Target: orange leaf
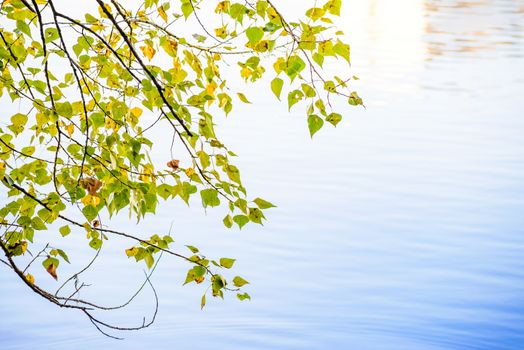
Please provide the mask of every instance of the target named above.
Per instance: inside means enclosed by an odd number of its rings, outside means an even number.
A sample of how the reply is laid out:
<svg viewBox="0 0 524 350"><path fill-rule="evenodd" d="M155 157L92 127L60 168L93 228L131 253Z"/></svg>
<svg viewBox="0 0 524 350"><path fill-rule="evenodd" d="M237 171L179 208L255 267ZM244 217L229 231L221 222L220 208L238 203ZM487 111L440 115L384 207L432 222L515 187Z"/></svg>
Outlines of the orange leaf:
<svg viewBox="0 0 524 350"><path fill-rule="evenodd" d="M173 169L173 170L177 170L179 167L179 162L181 161L174 159L170 161L167 164L167 166Z"/></svg>
<svg viewBox="0 0 524 350"><path fill-rule="evenodd" d="M145 56L150 60L152 59L156 52L156 50L150 46L147 45L139 47L144 55Z"/></svg>
<svg viewBox="0 0 524 350"><path fill-rule="evenodd" d="M56 280L58 279L57 272L56 274L56 269L55 265L51 263L46 269L47 272Z"/></svg>

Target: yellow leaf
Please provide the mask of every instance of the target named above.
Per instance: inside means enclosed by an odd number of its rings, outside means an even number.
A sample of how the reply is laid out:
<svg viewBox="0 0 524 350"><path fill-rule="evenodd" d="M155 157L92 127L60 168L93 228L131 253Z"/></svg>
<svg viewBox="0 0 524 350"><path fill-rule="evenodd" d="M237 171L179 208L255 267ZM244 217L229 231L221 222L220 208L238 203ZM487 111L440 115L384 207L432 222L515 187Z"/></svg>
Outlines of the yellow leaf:
<svg viewBox="0 0 524 350"><path fill-rule="evenodd" d="M108 18L107 17L104 11L100 5L98 8L98 9L100 16L104 18ZM107 12L111 13L112 11L110 6L108 5L110 4L104 4L104 6L107 11Z"/></svg>
<svg viewBox="0 0 524 350"><path fill-rule="evenodd" d="M240 75L241 73L241 77L247 80L252 74L252 71L247 67L243 67L241 70Z"/></svg>
<svg viewBox="0 0 524 350"><path fill-rule="evenodd" d="M143 172L139 177L139 179L145 183L150 183L154 180L153 173L153 169L148 166L144 166Z"/></svg>
<svg viewBox="0 0 524 350"><path fill-rule="evenodd" d="M131 257L136 255L138 251L139 250L135 247L131 247L133 248L126 249L125 252L128 257Z"/></svg>
<svg viewBox="0 0 524 350"><path fill-rule="evenodd" d="M193 168L188 168L185 170L185 174L189 177L191 177L195 172Z"/></svg>
<svg viewBox="0 0 524 350"><path fill-rule="evenodd" d="M69 136L71 137L73 134L74 130L74 126L75 125L71 124L66 126L66 130Z"/></svg>
<svg viewBox="0 0 524 350"><path fill-rule="evenodd" d="M137 118L141 116L143 111L139 107L135 107L130 110L130 113Z"/></svg>
<svg viewBox="0 0 524 350"><path fill-rule="evenodd" d="M267 14L270 20L272 20L276 18L278 18L278 14L277 13L273 7L269 7L267 10Z"/></svg>
<svg viewBox="0 0 524 350"><path fill-rule="evenodd" d="M81 199L81 202L85 205L91 205L96 207L97 206L100 204L101 200L98 196L94 196L89 194L87 195Z"/></svg>
<svg viewBox="0 0 524 350"><path fill-rule="evenodd" d="M215 9L215 13L217 13L228 12L230 8L230 1L221 1L217 6Z"/></svg>
<svg viewBox="0 0 524 350"><path fill-rule="evenodd" d="M176 57L177 54L178 42L172 39L167 39L162 45L162 47L166 53L172 57Z"/></svg>
<svg viewBox="0 0 524 350"><path fill-rule="evenodd" d="M34 276L29 273L28 272L25 276L26 281L33 285L35 281Z"/></svg>
<svg viewBox="0 0 524 350"><path fill-rule="evenodd" d="M95 207L99 205L101 201L101 199L97 196L91 196L91 205L95 206Z"/></svg>
<svg viewBox="0 0 524 350"><path fill-rule="evenodd" d="M215 96L215 91L217 87L217 86L215 82L211 82L211 83L207 85L206 90L207 94L213 97Z"/></svg>
<svg viewBox="0 0 524 350"><path fill-rule="evenodd" d="M275 62L273 65L274 69L278 75L279 74L283 71L283 70L285 66L286 61L281 57L279 57Z"/></svg>
<svg viewBox="0 0 524 350"><path fill-rule="evenodd" d="M216 28L215 31L215 35L220 38L225 39L227 36L227 32L224 26L220 28Z"/></svg>
<svg viewBox="0 0 524 350"><path fill-rule="evenodd" d="M25 253L27 249L27 245L28 245L27 241L23 241L20 243L20 247L23 255L24 253L25 255Z"/></svg>
<svg viewBox="0 0 524 350"><path fill-rule="evenodd" d="M152 59L156 52L156 50L150 46L148 45L143 45L145 46L140 46L140 48L143 54L150 60Z"/></svg>
<svg viewBox="0 0 524 350"><path fill-rule="evenodd" d="M158 10L158 12L161 18L166 22L167 22L168 18L166 13L164 9L162 8L164 7L159 7Z"/></svg>

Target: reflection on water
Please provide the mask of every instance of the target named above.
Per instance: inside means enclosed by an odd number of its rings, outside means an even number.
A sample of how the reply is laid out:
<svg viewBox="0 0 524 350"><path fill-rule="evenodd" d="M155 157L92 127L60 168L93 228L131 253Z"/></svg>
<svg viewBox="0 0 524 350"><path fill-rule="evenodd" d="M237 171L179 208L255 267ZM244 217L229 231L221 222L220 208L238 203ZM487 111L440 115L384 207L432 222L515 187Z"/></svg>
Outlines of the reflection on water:
<svg viewBox="0 0 524 350"><path fill-rule="evenodd" d="M271 96L260 94L257 116L239 109L233 121L220 125L220 132L239 155L247 187L279 204L265 227L232 232L217 228L221 212L214 210L204 217L197 205L189 209L177 205L163 206L156 221L131 230L155 231L174 222L176 242L197 245L214 255L236 256L239 273L250 277L252 302L240 304L233 300L211 304L201 313L192 288L179 288L184 272L166 258L153 278L162 302L156 326L138 334L129 334L123 343L102 338L81 316L46 305L3 271L0 275L0 349L90 349L94 347L226 349L522 349L524 345L524 180L524 101L521 96L524 89L524 1L478 1L352 0L344 2L348 20L343 24L352 44L354 70L362 79L357 87L366 99L367 110L348 109L347 117L337 130L326 129L310 142L303 117L287 115L284 107L275 106ZM98 299L117 302L141 271L131 271L117 247L109 249L98 263L99 274L85 276L96 285ZM147 293L126 312L112 319L127 325L140 318L151 304Z"/></svg>
<svg viewBox="0 0 524 350"><path fill-rule="evenodd" d="M523 31L524 27L524 15L521 1L507 1L486 0L482 1L428 1L425 5L427 20L426 28L428 47L429 59L436 56L461 54L470 53L464 57L482 57L482 51L505 56L522 57L522 45L524 41Z"/></svg>

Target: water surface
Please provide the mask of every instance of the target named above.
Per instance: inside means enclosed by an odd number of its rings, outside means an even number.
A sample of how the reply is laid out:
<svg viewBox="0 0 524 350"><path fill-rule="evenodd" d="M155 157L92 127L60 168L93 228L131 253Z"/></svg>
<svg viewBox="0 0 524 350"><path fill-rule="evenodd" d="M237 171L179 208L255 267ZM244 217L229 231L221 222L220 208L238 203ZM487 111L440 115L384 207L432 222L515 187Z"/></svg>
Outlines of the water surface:
<svg viewBox="0 0 524 350"><path fill-rule="evenodd" d="M196 287L181 287L185 266L164 257L153 278L161 302L156 324L142 332L125 334L126 340L119 342L102 337L80 314L56 308L31 293L3 268L0 274L0 349L178 348L209 349L523 349L524 345L524 43L524 0L433 1L345 0L344 28L352 45L353 69L361 78L357 89L365 99L367 109L348 108L345 119L336 130L327 127L310 141L304 117L298 110L290 114L267 94L256 95L256 112L240 109L218 129L235 153L247 188L277 204L264 227L247 227L240 232L220 228L221 210L211 210L205 216L197 202L190 209L174 204L163 206L156 218L138 227L124 220L120 223L133 232L167 231L173 222L175 240L181 244L196 244L211 255L237 257L236 269L251 282L252 301L241 303L229 297L225 302L212 301L202 313ZM126 262L117 241L108 247L92 272L84 277L95 284L82 295L109 303L123 301L142 274L141 267ZM149 315L153 306L148 290L127 311L109 315L109 320L125 325L140 323L143 315Z"/></svg>

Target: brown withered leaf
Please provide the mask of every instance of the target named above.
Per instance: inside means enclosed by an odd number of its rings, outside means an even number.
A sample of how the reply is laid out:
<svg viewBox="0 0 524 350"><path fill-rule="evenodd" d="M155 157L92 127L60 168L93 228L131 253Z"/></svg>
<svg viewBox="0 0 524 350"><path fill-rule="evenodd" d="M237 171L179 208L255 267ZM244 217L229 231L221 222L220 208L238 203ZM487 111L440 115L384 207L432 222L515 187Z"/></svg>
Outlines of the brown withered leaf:
<svg viewBox="0 0 524 350"><path fill-rule="evenodd" d="M56 271L56 267L52 262L46 269L46 270L56 281L58 278Z"/></svg>
<svg viewBox="0 0 524 350"><path fill-rule="evenodd" d="M178 160L172 159L174 160L172 160L168 162L167 161L167 166L174 170L176 170L180 167L179 166L180 161Z"/></svg>
<svg viewBox="0 0 524 350"><path fill-rule="evenodd" d="M99 189L102 187L103 183L97 179L93 178L84 178L80 180L80 184L82 188L86 189L91 196L96 196Z"/></svg>

